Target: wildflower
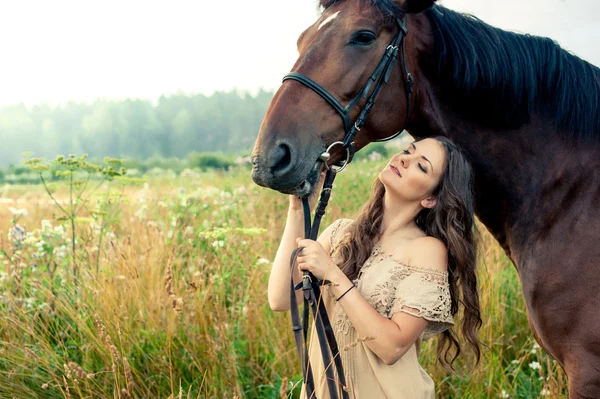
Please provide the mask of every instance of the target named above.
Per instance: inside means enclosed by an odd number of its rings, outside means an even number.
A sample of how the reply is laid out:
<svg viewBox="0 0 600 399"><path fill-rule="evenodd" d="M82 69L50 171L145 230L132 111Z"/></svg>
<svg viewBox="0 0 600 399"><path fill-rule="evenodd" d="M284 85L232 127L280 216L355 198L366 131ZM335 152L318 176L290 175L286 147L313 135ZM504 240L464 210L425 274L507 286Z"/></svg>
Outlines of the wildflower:
<svg viewBox="0 0 600 399"><path fill-rule="evenodd" d="M500 398L508 398L510 397L508 393L504 390L503 389L499 395Z"/></svg>
<svg viewBox="0 0 600 399"><path fill-rule="evenodd" d="M547 389L545 388L540 391L540 396L548 396L550 395L550 391Z"/></svg>
<svg viewBox="0 0 600 399"><path fill-rule="evenodd" d="M515 359L516 360L512 360L511 363L512 364L518 364L521 362L519 360Z"/></svg>
<svg viewBox="0 0 600 399"><path fill-rule="evenodd" d="M382 159L382 155L379 153L375 151L368 155L369 160L372 161L378 161Z"/></svg>
<svg viewBox="0 0 600 399"><path fill-rule="evenodd" d="M63 225L59 225L54 227L54 234L55 234L61 237L64 237L65 233L65 230Z"/></svg>
<svg viewBox="0 0 600 399"><path fill-rule="evenodd" d="M259 258L257 262L258 265L269 264L271 263L268 259L264 258Z"/></svg>
<svg viewBox="0 0 600 399"><path fill-rule="evenodd" d="M52 225L51 221L45 219L41 221L42 232L47 233L52 230Z"/></svg>
<svg viewBox="0 0 600 399"><path fill-rule="evenodd" d="M9 207L9 211L10 211L12 215L19 217L28 215L28 213L27 209L23 208L24 209L16 209L12 207Z"/></svg>
<svg viewBox="0 0 600 399"><path fill-rule="evenodd" d="M212 243L212 246L216 248L219 247L224 247L225 242L222 240L217 240Z"/></svg>
<svg viewBox="0 0 600 399"><path fill-rule="evenodd" d="M530 363L529 364L529 368L533 369L534 370L540 370L541 368L541 366L539 362L535 361Z"/></svg>
<svg viewBox="0 0 600 399"><path fill-rule="evenodd" d="M27 237L25 228L19 225L20 224L16 224L10 229L9 230L8 237L9 241L12 241L15 246L20 246L25 239Z"/></svg>

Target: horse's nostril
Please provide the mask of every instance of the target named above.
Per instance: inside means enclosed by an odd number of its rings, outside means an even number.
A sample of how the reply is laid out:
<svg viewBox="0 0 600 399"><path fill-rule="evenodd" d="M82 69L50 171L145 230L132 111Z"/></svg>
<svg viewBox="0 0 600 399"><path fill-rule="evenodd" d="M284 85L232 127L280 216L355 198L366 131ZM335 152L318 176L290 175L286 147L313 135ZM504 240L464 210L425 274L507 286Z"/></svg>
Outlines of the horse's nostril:
<svg viewBox="0 0 600 399"><path fill-rule="evenodd" d="M283 175L291 168L292 160L292 156L291 147L285 143L281 143L273 150L271 158L271 164L272 172L274 176L279 176Z"/></svg>

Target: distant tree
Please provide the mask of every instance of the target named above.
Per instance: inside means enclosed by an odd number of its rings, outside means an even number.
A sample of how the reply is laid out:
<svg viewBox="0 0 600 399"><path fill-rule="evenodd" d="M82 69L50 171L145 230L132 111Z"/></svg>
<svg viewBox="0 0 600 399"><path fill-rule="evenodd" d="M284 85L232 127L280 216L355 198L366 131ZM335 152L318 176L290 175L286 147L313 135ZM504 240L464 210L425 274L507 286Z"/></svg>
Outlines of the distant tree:
<svg viewBox="0 0 600 399"><path fill-rule="evenodd" d="M255 96L239 91L217 92L210 96L199 94L193 95L177 94L169 96L161 96L155 104L145 100L131 100L113 101L99 100L91 104L84 104L72 102L60 106L38 105L29 108L22 105L0 107L0 167L19 163L22 151L32 151L36 157L53 158L59 153L87 153L92 159L101 159L105 156L144 159L156 156L166 158L176 156L182 158L194 152L218 152L229 153L249 150L252 146L273 93L261 90Z"/></svg>

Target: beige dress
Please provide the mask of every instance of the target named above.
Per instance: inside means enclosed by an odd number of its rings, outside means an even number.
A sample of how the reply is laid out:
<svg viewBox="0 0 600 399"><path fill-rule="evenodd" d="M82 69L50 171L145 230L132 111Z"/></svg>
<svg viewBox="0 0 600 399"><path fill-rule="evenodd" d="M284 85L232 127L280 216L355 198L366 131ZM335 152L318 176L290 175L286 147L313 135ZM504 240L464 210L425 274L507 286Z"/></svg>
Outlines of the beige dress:
<svg viewBox="0 0 600 399"><path fill-rule="evenodd" d="M453 320L450 310L451 305L447 272L406 264L383 252L377 244L361 270L358 278L354 281L360 294L382 315L388 318L398 312L405 312L415 316L422 317L431 322L419 339L394 365L387 365L375 355L359 337L342 307L338 304L326 285L322 290L322 297L333 328L339 348L350 398L364 399L395 398L418 399L435 397L434 382L417 362L422 341L453 326ZM309 357L315 381L315 394L318 399L330 398L326 383L322 357L313 324L310 340ZM331 249L342 238L345 229L353 222L349 218L335 221L331 237ZM303 387L301 398L307 398Z"/></svg>

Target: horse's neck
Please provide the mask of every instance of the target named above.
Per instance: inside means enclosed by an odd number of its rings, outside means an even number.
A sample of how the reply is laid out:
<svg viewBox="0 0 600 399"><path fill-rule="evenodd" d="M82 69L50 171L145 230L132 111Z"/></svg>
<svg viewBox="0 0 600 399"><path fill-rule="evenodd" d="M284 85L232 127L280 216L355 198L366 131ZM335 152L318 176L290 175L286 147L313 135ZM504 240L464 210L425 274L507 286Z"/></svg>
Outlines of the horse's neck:
<svg viewBox="0 0 600 399"><path fill-rule="evenodd" d="M514 129L484 128L474 121L457 114L448 97L441 95L436 71L428 70L438 65L435 56L431 54L431 27L426 17L418 15L411 20L415 32L424 32L411 36L413 52L409 58L419 60L419 66L410 64L415 76L415 104L408 130L415 137L445 136L456 142L466 153L473 166L475 177L476 214L513 259L517 258L528 236L535 235L541 236L557 224L555 217L578 219L585 205L589 209L600 193L600 141L596 139L584 140L572 138L570 133L557 131L556 122L532 114L528 123Z"/></svg>
<svg viewBox="0 0 600 399"><path fill-rule="evenodd" d="M571 186L577 181L577 169L582 163L577 154L582 152L566 144L559 133L552 129L551 124L532 117L532 122L518 129L507 131L483 129L468 121L453 115L437 115L439 116L417 124L409 131L417 137L440 135L450 138L464 150L473 166L475 180L476 214L502 246L510 257L515 260L517 248L523 241L521 237L538 233L541 228L547 224L548 213L534 211L543 204L549 213L553 210L560 210ZM445 118L442 123L439 117Z"/></svg>

